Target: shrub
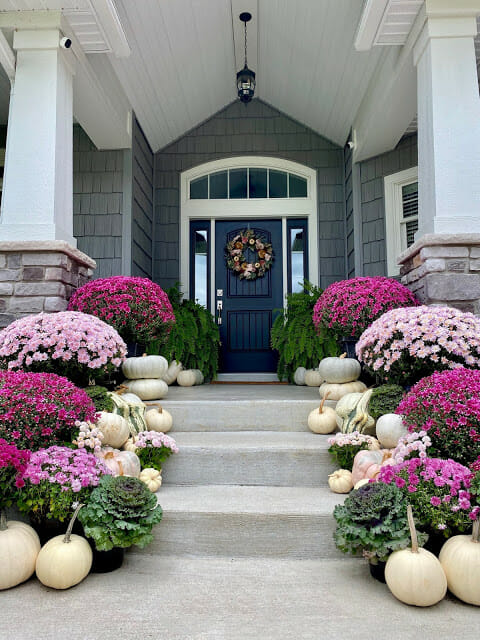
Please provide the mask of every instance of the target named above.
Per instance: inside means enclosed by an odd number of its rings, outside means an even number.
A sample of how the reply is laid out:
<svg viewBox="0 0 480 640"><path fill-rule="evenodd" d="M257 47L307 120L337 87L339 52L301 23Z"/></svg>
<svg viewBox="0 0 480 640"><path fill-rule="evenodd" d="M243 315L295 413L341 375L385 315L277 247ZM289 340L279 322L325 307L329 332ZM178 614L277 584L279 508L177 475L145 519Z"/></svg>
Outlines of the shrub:
<svg viewBox="0 0 480 640"><path fill-rule="evenodd" d="M323 328L332 330L338 339L343 337L350 338L358 338L369 325L387 311L391 309L418 305L419 303L415 296L403 285L396 280L384 277L358 277L352 279L336 282L327 287L320 297L315 305L313 315L313 322L318 331Z"/></svg>
<svg viewBox="0 0 480 640"><path fill-rule="evenodd" d="M0 366L13 370L23 370L35 372L48 372L66 376L71 380L81 385L87 385L90 378L102 378L107 377L124 362L127 347L115 329L95 317L79 312L67 311L53 314L42 313L21 318L13 322L0 332Z"/></svg>
<svg viewBox="0 0 480 640"><path fill-rule="evenodd" d="M315 304L321 294L322 290L304 281L305 292L287 294L287 308L281 310L273 324L271 332L271 347L279 352L277 371L278 380L288 379L290 383L294 383L294 375L297 367L304 367L308 369L317 368L320 360L328 356L333 356L339 353L335 338L330 331L323 330L317 332L313 323L312 315Z"/></svg>
<svg viewBox="0 0 480 640"><path fill-rule="evenodd" d="M173 310L167 295L159 285L146 278L119 276L92 280L76 290L69 302L69 309L83 312L96 316L114 327L125 341L146 344L152 340L164 340L175 320Z"/></svg>
<svg viewBox="0 0 480 640"><path fill-rule="evenodd" d="M90 398L94 404L97 412L103 411L106 412L113 412L113 401L108 391L105 387L97 385L93 385L85 388L85 391Z"/></svg>
<svg viewBox="0 0 480 640"><path fill-rule="evenodd" d="M382 385L373 389L369 404L369 413L374 419L378 419L379 417L388 413L394 413L405 393L404 388L398 385L388 384L390 385Z"/></svg>
<svg viewBox="0 0 480 640"><path fill-rule="evenodd" d="M449 459L429 458L411 458L394 466L383 466L378 477L378 482L397 487L403 494L406 500L411 504L414 515L422 529L428 532L442 532L446 538L461 532L471 530L472 521L477 518L480 511L480 507L472 505L472 496L469 491L472 476L470 470L459 463Z"/></svg>
<svg viewBox="0 0 480 640"><path fill-rule="evenodd" d="M480 454L480 371L460 368L450 371L438 372L419 381L405 397L395 412L404 416L404 422L409 432L426 432L432 441L428 450L429 456L452 458L466 465L470 465Z"/></svg>
<svg viewBox="0 0 480 640"><path fill-rule="evenodd" d="M95 408L87 394L65 378L54 374L21 372L9 372L4 375L0 388L0 437L20 448L34 450L54 444L61 444L72 441L72 434L77 420L94 422L96 418Z"/></svg>
<svg viewBox="0 0 480 640"><path fill-rule="evenodd" d="M437 370L453 369L459 367L475 368L480 366L480 319L470 313L464 313L454 308L443 306L433 307L421 306L413 308L393 309L378 319L361 335L356 347L356 354L370 372L387 381L404 385L413 383Z"/></svg>

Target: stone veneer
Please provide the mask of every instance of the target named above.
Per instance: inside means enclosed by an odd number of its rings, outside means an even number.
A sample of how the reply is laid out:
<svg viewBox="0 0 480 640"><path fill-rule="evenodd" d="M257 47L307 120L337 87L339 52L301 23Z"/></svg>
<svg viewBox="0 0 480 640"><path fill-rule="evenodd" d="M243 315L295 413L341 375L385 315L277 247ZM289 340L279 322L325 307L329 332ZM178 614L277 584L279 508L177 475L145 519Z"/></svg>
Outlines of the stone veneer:
<svg viewBox="0 0 480 640"><path fill-rule="evenodd" d="M4 327L17 318L40 312L64 311L74 290L89 280L96 266L95 261L65 241L26 241L24 242L0 242L0 327Z"/></svg>
<svg viewBox="0 0 480 640"><path fill-rule="evenodd" d="M401 281L425 304L445 304L480 315L480 234L427 234L416 242L399 257Z"/></svg>

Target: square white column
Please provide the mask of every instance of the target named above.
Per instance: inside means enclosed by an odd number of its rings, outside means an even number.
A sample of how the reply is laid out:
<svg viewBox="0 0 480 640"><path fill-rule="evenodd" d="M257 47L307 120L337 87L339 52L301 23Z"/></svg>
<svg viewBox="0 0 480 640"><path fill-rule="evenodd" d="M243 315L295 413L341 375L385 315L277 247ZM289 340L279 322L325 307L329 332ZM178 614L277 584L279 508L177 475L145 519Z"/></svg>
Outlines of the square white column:
<svg viewBox="0 0 480 640"><path fill-rule="evenodd" d="M456 0L450 3L443 0L427 0L425 6L426 21L414 49L414 61L417 67L418 111L418 129L419 225L418 238L430 233L453 234L478 232L480 228L480 103L474 43L477 31L475 14L480 12L480 2L476 0Z"/></svg>
<svg viewBox="0 0 480 640"><path fill-rule="evenodd" d="M16 75L11 95L7 136L5 167L0 224L0 240L7 241L30 240L64 240L76 247L76 241L73 236L73 124L72 101L73 51L60 48L61 33L56 29L46 30L23 30L15 32L13 46L17 53Z"/></svg>

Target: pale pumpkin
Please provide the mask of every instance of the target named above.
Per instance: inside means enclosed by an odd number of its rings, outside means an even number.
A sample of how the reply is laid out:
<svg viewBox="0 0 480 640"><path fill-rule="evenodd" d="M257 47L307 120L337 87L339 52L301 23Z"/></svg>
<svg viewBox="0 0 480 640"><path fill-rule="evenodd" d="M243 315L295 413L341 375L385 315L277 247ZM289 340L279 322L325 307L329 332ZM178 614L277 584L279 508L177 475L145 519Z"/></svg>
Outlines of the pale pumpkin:
<svg viewBox="0 0 480 640"><path fill-rule="evenodd" d="M84 505L80 504L75 511L69 524L65 535L56 536L48 541L41 549L36 561L36 573L38 578L45 586L57 589L67 589L81 582L88 574L92 566L93 554L89 543L84 537L71 533L73 525L79 510Z"/></svg>
<svg viewBox="0 0 480 640"><path fill-rule="evenodd" d="M127 387L129 391L137 395L142 400L151 400L164 398L168 392L168 385L163 380L156 378L152 378L150 379L142 379L128 380L124 381L125 386Z"/></svg>
<svg viewBox="0 0 480 640"><path fill-rule="evenodd" d="M139 479L144 482L150 491L155 492L159 489L162 483L162 477L161 473L157 469L149 468L144 468L140 474Z"/></svg>
<svg viewBox="0 0 480 640"><path fill-rule="evenodd" d="M352 474L349 470L343 469L339 469L328 476L328 481L329 487L333 492L343 494L348 493L352 490L353 486L352 478Z"/></svg>
<svg viewBox="0 0 480 640"><path fill-rule="evenodd" d="M388 558L385 569L385 578L387 585L394 596L399 600L407 604L423 607L434 605L444 598L447 588L447 579L441 564L436 556L427 550L418 547L417 536L413 519L411 505L407 506L407 514L412 544L410 549L406 549L393 552Z"/></svg>
<svg viewBox="0 0 480 640"><path fill-rule="evenodd" d="M354 485L360 480L375 478L378 474L382 466L389 464L394 464L391 451L387 450L367 450L360 450L355 456L352 469L352 478Z"/></svg>
<svg viewBox="0 0 480 640"><path fill-rule="evenodd" d="M122 447L123 451L130 451L134 453L137 451L137 447L135 443L137 442L138 438L138 436L132 436L126 441Z"/></svg>
<svg viewBox="0 0 480 640"><path fill-rule="evenodd" d="M299 367L295 370L294 377L294 381L296 385L301 386L305 385L305 379L306 371L307 371L305 367Z"/></svg>
<svg viewBox="0 0 480 640"><path fill-rule="evenodd" d="M184 387L188 387L192 386L196 384L196 376L193 370L188 369L186 370L182 370L177 376L177 381L178 385Z"/></svg>
<svg viewBox="0 0 480 640"><path fill-rule="evenodd" d="M195 385L202 385L204 381L204 377L202 372L198 369L193 369L192 371L194 372L195 376Z"/></svg>
<svg viewBox="0 0 480 640"><path fill-rule="evenodd" d="M121 447L127 440L130 434L130 428L127 420L118 414L104 412L100 412L100 416L97 422L97 426L103 434L103 444L116 448Z"/></svg>
<svg viewBox="0 0 480 640"><path fill-rule="evenodd" d="M322 359L319 365L319 372L323 379L324 380L329 383L345 383L354 381L359 378L361 371L361 366L359 362L352 358L347 358L345 353L338 357L329 357Z"/></svg>
<svg viewBox="0 0 480 640"><path fill-rule="evenodd" d="M311 369L307 370L304 377L305 385L312 387L317 387L323 383L323 379L318 370L316 369Z"/></svg>
<svg viewBox="0 0 480 640"><path fill-rule="evenodd" d="M322 398L328 393L330 401L331 400L337 401L347 394L355 392L364 392L367 388L363 382L357 380L352 382L344 383L330 383L324 382L319 389L319 393Z"/></svg>
<svg viewBox="0 0 480 640"><path fill-rule="evenodd" d="M364 478L355 483L354 488L354 490L357 490L363 486L370 483L370 479Z"/></svg>
<svg viewBox="0 0 480 640"><path fill-rule="evenodd" d="M178 373L182 370L182 363L175 360L173 360L169 365L167 370L165 374L164 374L162 378L168 385L172 385L176 381Z"/></svg>
<svg viewBox="0 0 480 640"><path fill-rule="evenodd" d="M173 423L173 419L170 413L166 410L164 410L161 406L157 406L159 407L148 410L145 414L145 419L148 429L148 430L166 433L172 428Z"/></svg>
<svg viewBox="0 0 480 640"><path fill-rule="evenodd" d="M397 446L399 439L407 434L407 429L403 422L402 416L395 414L384 414L377 419L376 426L376 434L377 438L383 447L388 448L394 448Z"/></svg>
<svg viewBox="0 0 480 640"><path fill-rule="evenodd" d="M168 367L168 362L163 356L157 355L150 355L144 354L140 357L131 357L126 359L122 366L122 370L126 378L135 380L138 379L144 379L161 378L166 374Z"/></svg>
<svg viewBox="0 0 480 640"><path fill-rule="evenodd" d="M104 447L95 455L103 461L107 468L111 470L114 476L127 476L138 477L141 470L141 464L139 459L135 452L130 450L125 450L121 451L110 447Z"/></svg>
<svg viewBox="0 0 480 640"><path fill-rule="evenodd" d="M309 428L312 432L320 434L327 434L332 432L337 428L336 413L334 409L330 407L325 407L324 404L327 398L323 398L318 409L315 409L310 412L307 422Z"/></svg>
<svg viewBox="0 0 480 640"><path fill-rule="evenodd" d="M7 521L4 511L0 512L0 590L11 588L23 582L32 576L35 570L35 565L38 554L40 550L40 541L38 536L34 529L25 523L17 521Z"/></svg>
<svg viewBox="0 0 480 640"><path fill-rule="evenodd" d="M368 414L368 406L373 390L370 389L360 393L351 393L344 396L338 401L335 409L342 422L340 429L344 433L352 433L355 431L362 433L373 427L375 423L374 418Z"/></svg>
<svg viewBox="0 0 480 640"><path fill-rule="evenodd" d="M480 520L475 520L472 535L460 535L454 536L445 542L440 552L439 559L447 579L448 589L458 598L467 603L480 606L480 551L479 532Z"/></svg>

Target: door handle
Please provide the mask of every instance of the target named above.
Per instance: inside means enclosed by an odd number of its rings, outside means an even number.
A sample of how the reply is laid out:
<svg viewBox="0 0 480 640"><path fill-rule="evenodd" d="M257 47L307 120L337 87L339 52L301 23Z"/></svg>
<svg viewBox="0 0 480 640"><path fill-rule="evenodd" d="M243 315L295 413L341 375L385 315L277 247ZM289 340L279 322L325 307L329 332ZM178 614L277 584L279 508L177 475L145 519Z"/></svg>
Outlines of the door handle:
<svg viewBox="0 0 480 640"><path fill-rule="evenodd" d="M223 301L221 300L217 300L217 323L218 325L222 325L222 317Z"/></svg>

